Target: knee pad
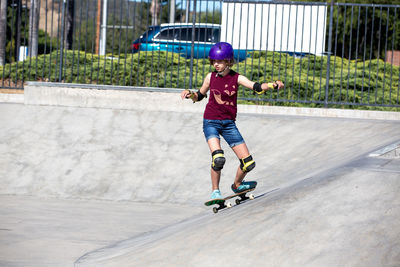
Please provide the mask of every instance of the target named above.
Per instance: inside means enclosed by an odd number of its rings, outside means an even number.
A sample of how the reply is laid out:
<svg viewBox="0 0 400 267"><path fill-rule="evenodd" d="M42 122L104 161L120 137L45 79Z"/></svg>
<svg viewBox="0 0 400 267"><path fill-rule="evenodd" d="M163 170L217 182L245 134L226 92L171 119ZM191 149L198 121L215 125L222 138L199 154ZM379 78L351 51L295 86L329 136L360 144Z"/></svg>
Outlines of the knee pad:
<svg viewBox="0 0 400 267"><path fill-rule="evenodd" d="M240 167L243 172L250 172L253 168L254 170L255 165L255 161L253 159L251 155L248 156L248 157L241 159L240 160Z"/></svg>
<svg viewBox="0 0 400 267"><path fill-rule="evenodd" d="M225 163L225 159L223 150L215 150L212 154L212 166L211 166L213 170L218 171L222 170L223 167Z"/></svg>

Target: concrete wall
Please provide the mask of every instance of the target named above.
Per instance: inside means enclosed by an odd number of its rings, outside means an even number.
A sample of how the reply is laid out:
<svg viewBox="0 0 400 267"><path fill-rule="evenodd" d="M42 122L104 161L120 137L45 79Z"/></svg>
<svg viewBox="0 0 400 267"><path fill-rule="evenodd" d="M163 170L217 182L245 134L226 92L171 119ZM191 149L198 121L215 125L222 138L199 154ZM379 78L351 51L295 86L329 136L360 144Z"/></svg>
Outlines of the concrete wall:
<svg viewBox="0 0 400 267"><path fill-rule="evenodd" d="M25 98L24 103L28 105L48 105L78 107L108 108L117 109L144 110L185 112L203 112L208 99L206 99L193 105L191 101L182 101L178 94L184 89L162 88L140 88L108 86L53 83L52 83L29 82L25 87ZM312 116L317 117L352 118L386 120L400 120L400 112L389 112L339 109L309 108L299 108L260 105L238 105L238 113L260 114L281 115Z"/></svg>

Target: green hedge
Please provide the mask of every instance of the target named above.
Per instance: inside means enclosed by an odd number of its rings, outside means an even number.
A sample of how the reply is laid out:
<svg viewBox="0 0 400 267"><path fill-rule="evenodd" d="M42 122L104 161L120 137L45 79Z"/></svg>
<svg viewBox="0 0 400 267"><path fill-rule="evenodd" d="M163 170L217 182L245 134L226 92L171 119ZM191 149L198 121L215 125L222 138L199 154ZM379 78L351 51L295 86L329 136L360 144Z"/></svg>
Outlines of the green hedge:
<svg viewBox="0 0 400 267"><path fill-rule="evenodd" d="M69 83L116 85L127 86L159 87L176 88L188 88L190 75L190 60L181 57L177 54L169 52L143 52L135 54L123 54L118 57L105 57L77 51L68 51L64 53L63 76L62 81ZM251 102L281 105L310 106L323 106L325 98L327 67L327 57L311 56L300 58L295 58L284 53L260 52L253 52L246 60L235 65L233 69L246 76L253 81L270 81L279 79L285 82L285 89L278 91L268 91L264 96L254 96L252 91L241 88L239 95L240 99L252 98ZM399 67L375 59L370 61L351 61L337 57L331 57L328 102L349 103L349 105L332 104L331 107L338 107L372 109L399 110L397 108L381 108L376 106L399 106ZM36 58L29 58L23 62L16 62L0 67L0 73L6 79L10 78L14 81L59 81L60 61L60 54L58 50L49 54L41 55ZM194 60L193 73L193 87L200 88L206 73L212 70L207 59ZM363 106L354 105L363 103Z"/></svg>

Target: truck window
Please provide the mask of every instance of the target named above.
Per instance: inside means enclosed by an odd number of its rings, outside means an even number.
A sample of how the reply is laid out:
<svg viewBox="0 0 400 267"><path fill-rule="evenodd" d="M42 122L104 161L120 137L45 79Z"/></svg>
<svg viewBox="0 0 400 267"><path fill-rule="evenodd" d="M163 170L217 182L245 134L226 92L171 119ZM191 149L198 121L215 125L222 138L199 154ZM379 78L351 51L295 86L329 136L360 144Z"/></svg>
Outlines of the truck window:
<svg viewBox="0 0 400 267"><path fill-rule="evenodd" d="M155 39L168 40L174 40L174 35L176 35L177 29L164 29L158 34L160 35L157 35Z"/></svg>
<svg viewBox="0 0 400 267"><path fill-rule="evenodd" d="M192 37L192 28L181 28L176 31L178 31L177 35L177 39L181 41L191 41Z"/></svg>

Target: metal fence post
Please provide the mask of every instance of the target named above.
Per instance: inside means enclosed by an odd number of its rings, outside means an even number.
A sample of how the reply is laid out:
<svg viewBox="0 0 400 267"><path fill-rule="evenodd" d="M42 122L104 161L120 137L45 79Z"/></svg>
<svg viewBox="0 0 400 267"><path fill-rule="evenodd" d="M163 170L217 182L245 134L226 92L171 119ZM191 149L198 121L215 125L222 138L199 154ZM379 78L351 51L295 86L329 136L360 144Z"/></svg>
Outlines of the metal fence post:
<svg viewBox="0 0 400 267"><path fill-rule="evenodd" d="M194 47L195 33L196 15L196 6L197 0L194 0L193 5L193 11L194 9L192 20L192 34L191 53L190 69L189 84L189 89L192 89L193 81L193 72L194 54Z"/></svg>
<svg viewBox="0 0 400 267"><path fill-rule="evenodd" d="M333 15L334 7L333 9L334 1L335 0L331 0L330 7L330 14L329 27L328 46L327 65L326 82L325 95L325 99L324 103L325 109L328 105L329 90L330 70L331 53L332 47L332 39Z"/></svg>
<svg viewBox="0 0 400 267"><path fill-rule="evenodd" d="M63 0L62 5L62 9L61 28L61 32L60 51L60 56L59 75L59 82L61 82L63 78L63 60L64 54L63 56L64 48L64 30L65 22L64 24L65 16L65 6L66 0Z"/></svg>

